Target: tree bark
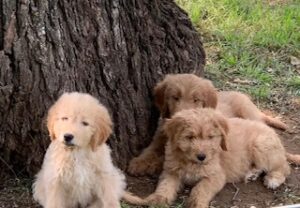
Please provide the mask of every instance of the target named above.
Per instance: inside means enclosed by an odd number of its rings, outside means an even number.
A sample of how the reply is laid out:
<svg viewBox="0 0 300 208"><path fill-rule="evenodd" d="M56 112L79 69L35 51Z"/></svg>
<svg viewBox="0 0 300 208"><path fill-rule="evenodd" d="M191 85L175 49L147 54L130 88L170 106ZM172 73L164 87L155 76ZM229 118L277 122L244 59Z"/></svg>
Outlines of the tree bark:
<svg viewBox="0 0 300 208"><path fill-rule="evenodd" d="M153 105L152 98L152 87L168 73L188 73L192 72L202 75L205 57L201 42L186 13L182 10L171 0L0 0L0 68L0 123L0 163L2 167L10 166L17 174L26 173L32 174L36 172L40 165L49 142L45 121L47 110L64 91L75 91L87 92L98 98L109 110L114 122L114 132L109 141L113 151L113 156L118 165L123 169L131 157L139 153L149 142L155 130L158 114Z"/></svg>

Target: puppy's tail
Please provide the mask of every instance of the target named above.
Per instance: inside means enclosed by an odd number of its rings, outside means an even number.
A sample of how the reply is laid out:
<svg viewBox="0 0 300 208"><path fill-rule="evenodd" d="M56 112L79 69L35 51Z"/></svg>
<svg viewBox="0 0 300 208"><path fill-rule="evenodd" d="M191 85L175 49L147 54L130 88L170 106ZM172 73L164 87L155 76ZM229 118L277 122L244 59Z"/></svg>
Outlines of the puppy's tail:
<svg viewBox="0 0 300 208"><path fill-rule="evenodd" d="M298 154L296 154L286 153L286 155L288 162L289 162L296 165L300 165L300 155Z"/></svg>
<svg viewBox="0 0 300 208"><path fill-rule="evenodd" d="M140 196L137 196L127 191L125 191L123 195L122 199L126 202L133 205L147 205L147 200L139 197Z"/></svg>
<svg viewBox="0 0 300 208"><path fill-rule="evenodd" d="M288 128L286 124L283 123L280 119L276 118L263 114L262 118L264 122L268 125L278 129L285 130Z"/></svg>

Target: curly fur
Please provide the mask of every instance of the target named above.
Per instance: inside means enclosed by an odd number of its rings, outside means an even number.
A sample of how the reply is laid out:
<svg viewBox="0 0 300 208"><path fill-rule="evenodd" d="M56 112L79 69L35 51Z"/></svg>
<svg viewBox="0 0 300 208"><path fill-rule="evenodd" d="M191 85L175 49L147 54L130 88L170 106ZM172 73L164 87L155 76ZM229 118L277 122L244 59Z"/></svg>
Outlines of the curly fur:
<svg viewBox="0 0 300 208"><path fill-rule="evenodd" d="M154 193L144 199L128 193L124 195L124 199L130 203L141 205L163 205L170 204L176 199L177 193L183 185L188 184L193 186L189 197L187 201L187 207L192 208L207 208L213 197L223 188L226 183L230 183L242 181L249 178L249 173L258 172L258 173L265 172L264 183L269 188L274 189L282 184L290 173L290 168L287 161L286 152L278 136L274 130L260 122L241 119L239 118L227 118L213 109L205 108L201 109L196 109L184 110L175 114L171 119L167 119L164 125L164 129L169 139L166 144L164 168L157 187Z"/></svg>
<svg viewBox="0 0 300 208"><path fill-rule="evenodd" d="M94 208L98 207L107 208L120 208L119 201L125 187L125 178L121 171L113 166L110 154L110 149L105 143L112 131L112 123L109 114L105 107L98 102L98 100L87 94L74 92L63 94L48 112L47 125L51 139L51 143L47 150L41 170L36 176L36 179L33 185L33 198L46 208L62 208L85 207ZM73 139L68 142L64 139L66 134L73 135Z"/></svg>
<svg viewBox="0 0 300 208"><path fill-rule="evenodd" d="M223 113L226 117L237 117L261 122L280 129L287 129L286 125L278 119L268 116L261 112L255 105L248 96L239 92L227 91L217 92L211 81L192 74L170 74L165 77L165 79L157 84L154 89L154 97L156 106L159 108L161 114L161 118L158 129L153 138L152 142L139 156L132 159L129 164L128 172L133 175L143 175L147 174L151 175L160 173L162 169L164 158L164 149L167 139L165 134L161 128L161 126L166 118L170 118L175 113L185 109L208 108L215 108Z"/></svg>

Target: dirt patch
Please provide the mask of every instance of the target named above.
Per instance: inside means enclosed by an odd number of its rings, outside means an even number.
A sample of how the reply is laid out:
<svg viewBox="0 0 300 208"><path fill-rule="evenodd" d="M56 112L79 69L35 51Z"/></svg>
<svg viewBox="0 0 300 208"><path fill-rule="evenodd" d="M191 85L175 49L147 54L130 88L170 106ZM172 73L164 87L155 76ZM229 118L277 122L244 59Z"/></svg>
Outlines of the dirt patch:
<svg viewBox="0 0 300 208"><path fill-rule="evenodd" d="M38 204L33 201L31 191L31 186L32 180L28 179L6 179L5 178L4 183L0 183L0 208L41 208Z"/></svg>

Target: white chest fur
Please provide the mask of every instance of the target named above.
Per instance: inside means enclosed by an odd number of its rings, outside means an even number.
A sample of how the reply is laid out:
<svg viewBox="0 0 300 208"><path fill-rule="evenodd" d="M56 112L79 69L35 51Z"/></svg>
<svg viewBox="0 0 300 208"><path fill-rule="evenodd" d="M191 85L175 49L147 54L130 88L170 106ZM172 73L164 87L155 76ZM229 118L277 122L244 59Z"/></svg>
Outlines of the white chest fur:
<svg viewBox="0 0 300 208"><path fill-rule="evenodd" d="M101 185L97 179L97 173L99 165L102 159L96 160L92 158L96 156L94 152L83 150L75 150L61 149L57 152L57 148L65 148L63 147L59 147L55 146L49 148L49 150L46 155L48 163L45 168L50 167L45 172L45 178L47 178L49 183L59 183L64 190L63 192L67 194L64 197L71 199L67 201L72 201L76 206L80 201L80 205L84 206L90 203L95 195L96 191L94 190ZM99 162L98 165L95 161Z"/></svg>

